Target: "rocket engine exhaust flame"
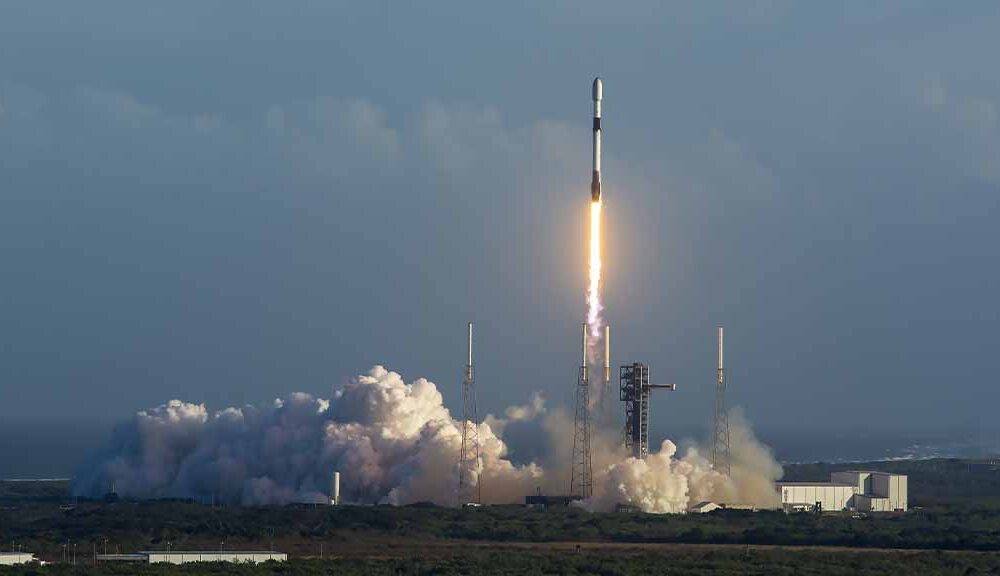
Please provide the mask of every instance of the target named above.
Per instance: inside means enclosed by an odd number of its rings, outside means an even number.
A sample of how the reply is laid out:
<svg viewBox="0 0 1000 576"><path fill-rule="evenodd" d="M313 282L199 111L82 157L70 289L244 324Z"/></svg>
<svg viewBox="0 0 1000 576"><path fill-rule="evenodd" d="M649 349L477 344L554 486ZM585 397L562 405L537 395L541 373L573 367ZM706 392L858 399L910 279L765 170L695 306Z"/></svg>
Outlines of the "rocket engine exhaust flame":
<svg viewBox="0 0 1000 576"><path fill-rule="evenodd" d="M590 218L589 263L589 278L587 294L587 302L588 306L587 319L590 335L590 343L588 347L591 351L591 357L597 353L596 346L600 339L603 331L601 312L603 308L600 297L602 264L601 257L601 215L602 201L595 201L591 203Z"/></svg>

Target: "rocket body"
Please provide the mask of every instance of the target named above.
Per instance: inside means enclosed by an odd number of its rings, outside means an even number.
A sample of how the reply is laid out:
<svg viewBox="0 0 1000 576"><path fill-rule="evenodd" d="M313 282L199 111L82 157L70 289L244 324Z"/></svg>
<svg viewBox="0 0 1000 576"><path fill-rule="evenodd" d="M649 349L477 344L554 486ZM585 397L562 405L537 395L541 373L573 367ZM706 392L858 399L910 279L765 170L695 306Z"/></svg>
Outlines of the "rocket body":
<svg viewBox="0 0 1000 576"><path fill-rule="evenodd" d="M592 93L594 103L593 126L593 167L591 191L592 197L592 202L599 202L601 199L601 112L602 90L602 82L599 77L594 79Z"/></svg>

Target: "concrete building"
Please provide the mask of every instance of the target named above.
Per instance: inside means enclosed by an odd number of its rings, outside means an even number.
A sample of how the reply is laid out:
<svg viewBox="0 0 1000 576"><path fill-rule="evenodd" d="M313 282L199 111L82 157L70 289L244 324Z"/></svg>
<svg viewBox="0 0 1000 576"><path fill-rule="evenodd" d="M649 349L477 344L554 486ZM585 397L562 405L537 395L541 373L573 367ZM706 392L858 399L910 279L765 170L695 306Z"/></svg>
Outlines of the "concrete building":
<svg viewBox="0 0 1000 576"><path fill-rule="evenodd" d="M890 504L888 498L874 496L862 494L855 495L855 504L854 509L859 512L891 512L895 510Z"/></svg>
<svg viewBox="0 0 1000 576"><path fill-rule="evenodd" d="M0 565L11 565L24 564L38 561L33 554L24 552L0 552Z"/></svg>
<svg viewBox="0 0 1000 576"><path fill-rule="evenodd" d="M871 476L873 473L869 471L843 471L831 473L831 482L851 484L856 486L859 494L864 494L871 493Z"/></svg>
<svg viewBox="0 0 1000 576"><path fill-rule="evenodd" d="M854 470L850 471L836 472L831 475L831 480L835 482L847 482L857 486L857 495L866 497L857 501L854 508L859 511L904 511L908 509L908 476L883 472Z"/></svg>
<svg viewBox="0 0 1000 576"><path fill-rule="evenodd" d="M870 495L887 499L889 509L895 511L906 511L908 508L908 477L904 475L893 474L878 472L872 472L872 482Z"/></svg>
<svg viewBox="0 0 1000 576"><path fill-rule="evenodd" d="M537 509L558 508L568 507L574 502L579 502L581 499L577 496L553 495L547 495L538 494L526 496L525 501L526 506Z"/></svg>
<svg viewBox="0 0 1000 576"><path fill-rule="evenodd" d="M142 551L131 554L119 554L97 555L98 562L125 562L181 564L197 562L261 563L271 560L282 562L287 561L287 554L278 552L258 551Z"/></svg>
<svg viewBox="0 0 1000 576"><path fill-rule="evenodd" d="M822 511L838 511L847 509L852 505L852 501L857 491L854 484L830 482L778 482L777 486L781 497L782 508L787 511L812 511L818 509Z"/></svg>
<svg viewBox="0 0 1000 576"><path fill-rule="evenodd" d="M813 510L832 511L855 510L861 512L883 512L906 511L908 507L908 485L906 476L883 472L854 470L831 473L831 482L778 482L776 486L779 492L782 508L787 511L800 511Z"/></svg>
<svg viewBox="0 0 1000 576"><path fill-rule="evenodd" d="M722 508L720 505L710 501L704 501L695 504L688 508L688 513L706 513Z"/></svg>

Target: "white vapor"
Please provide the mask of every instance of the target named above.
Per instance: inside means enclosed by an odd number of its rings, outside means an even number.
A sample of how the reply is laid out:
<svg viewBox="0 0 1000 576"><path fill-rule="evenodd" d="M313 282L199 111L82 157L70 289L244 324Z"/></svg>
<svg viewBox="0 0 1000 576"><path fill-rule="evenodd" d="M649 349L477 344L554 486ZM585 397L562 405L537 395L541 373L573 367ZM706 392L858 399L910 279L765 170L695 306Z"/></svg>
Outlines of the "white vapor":
<svg viewBox="0 0 1000 576"><path fill-rule="evenodd" d="M778 506L778 497L773 484L782 475L782 470L769 449L758 441L739 412L733 412L730 417L731 445L731 475L727 476L713 469L709 460L695 447L688 448L682 457L677 457L677 446L670 440L663 441L658 452L653 452L644 460L628 457L609 466L604 470L604 483L591 507L597 509L611 510L618 504L627 504L648 512L661 513L683 513L694 503L705 501L770 508Z"/></svg>
<svg viewBox="0 0 1000 576"><path fill-rule="evenodd" d="M74 479L73 490L76 495L100 497L114 485L120 496L132 498L187 498L253 505L327 501L332 473L340 470L343 502L403 504L424 501L456 506L461 426L449 413L435 384L422 378L407 384L400 375L378 365L337 390L329 401L296 392L266 408L228 408L212 413L203 405L174 400L155 408L138 412L132 419L116 428L108 444L85 464ZM733 419L734 481L715 473L694 449L678 460L669 441L645 462L624 457L616 432L594 431L595 495L588 507L607 511L619 503L629 503L649 512L682 512L694 501L705 499L766 505L774 498L773 481L781 472L768 450L757 443L738 417ZM503 418L490 415L479 425L481 463L472 481L482 483L482 497L486 503L517 503L540 487L550 494L565 492L568 479L566 435L573 423L562 410L547 411L542 396L535 394L528 405L508 407ZM530 426L535 422L543 436L533 435L531 441L550 445L541 462L514 463L501 436L509 425Z"/></svg>
<svg viewBox="0 0 1000 576"><path fill-rule="evenodd" d="M117 428L107 448L86 464L74 480L74 493L95 497L107 492L113 482L120 495L139 498L181 497L249 504L280 504L299 501L325 501L333 471L342 471L342 495L346 502L403 504L427 500L446 505L456 503L458 454L461 446L460 425L449 414L435 385L423 378L407 384L400 375L379 366L349 382L328 401L297 392L269 409L228 408L210 415L205 406L175 400L154 409L139 412L130 422ZM542 470L532 464L517 467L504 458L507 448L486 423L479 425L482 462L479 476L489 488L487 501L515 501L530 491Z"/></svg>

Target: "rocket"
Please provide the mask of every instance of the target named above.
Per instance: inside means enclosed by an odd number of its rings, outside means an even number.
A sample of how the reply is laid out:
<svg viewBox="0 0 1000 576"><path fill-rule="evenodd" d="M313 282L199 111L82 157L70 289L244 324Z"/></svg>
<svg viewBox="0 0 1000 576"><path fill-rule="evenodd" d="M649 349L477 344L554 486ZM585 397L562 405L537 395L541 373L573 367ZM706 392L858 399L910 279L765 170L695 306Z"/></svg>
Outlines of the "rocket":
<svg viewBox="0 0 1000 576"><path fill-rule="evenodd" d="M594 103L593 126L593 169L591 189L592 202L599 202L601 198L601 111L602 89L602 82L599 78L595 78L593 83L592 94Z"/></svg>

